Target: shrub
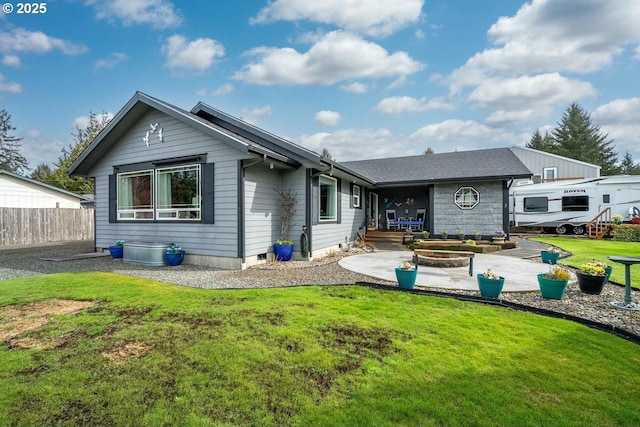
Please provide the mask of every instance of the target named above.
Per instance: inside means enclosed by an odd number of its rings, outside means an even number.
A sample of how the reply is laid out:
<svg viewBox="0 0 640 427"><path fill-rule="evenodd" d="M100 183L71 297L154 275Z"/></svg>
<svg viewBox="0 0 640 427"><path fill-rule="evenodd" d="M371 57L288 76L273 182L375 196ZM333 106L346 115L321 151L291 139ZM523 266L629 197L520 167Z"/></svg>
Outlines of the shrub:
<svg viewBox="0 0 640 427"><path fill-rule="evenodd" d="M615 228L614 235L614 240L619 241L640 242L640 227L635 225L620 225Z"/></svg>

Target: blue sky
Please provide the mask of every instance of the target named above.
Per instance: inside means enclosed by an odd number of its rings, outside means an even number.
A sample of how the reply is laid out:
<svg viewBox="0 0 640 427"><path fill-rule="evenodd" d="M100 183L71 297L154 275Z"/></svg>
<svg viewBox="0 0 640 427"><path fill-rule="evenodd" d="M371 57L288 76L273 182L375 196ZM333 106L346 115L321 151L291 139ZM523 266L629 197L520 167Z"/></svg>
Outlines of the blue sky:
<svg viewBox="0 0 640 427"><path fill-rule="evenodd" d="M341 0L203 1L137 0L58 0L46 2L44 14L19 14L16 1L10 14L0 12L0 106L9 112L31 170L41 163L55 164L63 147L70 145L75 127L85 123L90 112L115 114L138 90L188 110L201 101L318 152L326 147L338 161L420 154L429 147L437 153L526 144L534 132L553 129L570 103L578 102L609 137L621 156L627 149L638 163L640 156L640 2L632 0L489 0Z"/></svg>

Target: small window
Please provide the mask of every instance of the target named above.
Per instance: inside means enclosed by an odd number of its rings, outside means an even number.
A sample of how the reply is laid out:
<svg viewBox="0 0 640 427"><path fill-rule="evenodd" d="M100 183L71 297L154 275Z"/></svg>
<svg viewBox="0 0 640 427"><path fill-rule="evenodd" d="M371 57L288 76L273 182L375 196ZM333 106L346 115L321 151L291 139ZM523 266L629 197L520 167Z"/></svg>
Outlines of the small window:
<svg viewBox="0 0 640 427"><path fill-rule="evenodd" d="M352 184L351 191L351 207L354 208L360 208L361 206L361 187L355 184Z"/></svg>
<svg viewBox="0 0 640 427"><path fill-rule="evenodd" d="M523 203L524 207L523 208L524 212L548 212L548 197L527 197L523 199Z"/></svg>
<svg viewBox="0 0 640 427"><path fill-rule="evenodd" d="M544 180L555 180L557 177L557 167L545 167L547 168L543 168L543 176Z"/></svg>
<svg viewBox="0 0 640 427"><path fill-rule="evenodd" d="M472 187L460 187L456 192L454 196L454 201L457 206L462 209L471 209L475 207L479 202L479 193Z"/></svg>
<svg viewBox="0 0 640 427"><path fill-rule="evenodd" d="M320 221L337 221L337 180L334 178L322 175L319 179L319 201L320 213L319 217Z"/></svg>
<svg viewBox="0 0 640 427"><path fill-rule="evenodd" d="M588 196L567 196L562 198L562 211L589 211L589 203Z"/></svg>
<svg viewBox="0 0 640 427"><path fill-rule="evenodd" d="M603 203L607 204L611 203L610 200L610 194L603 194Z"/></svg>

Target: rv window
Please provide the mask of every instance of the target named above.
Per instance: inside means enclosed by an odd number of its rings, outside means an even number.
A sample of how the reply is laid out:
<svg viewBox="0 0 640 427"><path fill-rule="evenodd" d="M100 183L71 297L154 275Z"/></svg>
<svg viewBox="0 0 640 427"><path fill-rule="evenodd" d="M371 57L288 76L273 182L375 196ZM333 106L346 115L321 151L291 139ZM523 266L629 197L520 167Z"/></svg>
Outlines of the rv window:
<svg viewBox="0 0 640 427"><path fill-rule="evenodd" d="M610 202L610 195L608 194L603 194L603 203L605 203L609 204Z"/></svg>
<svg viewBox="0 0 640 427"><path fill-rule="evenodd" d="M548 197L528 197L523 199L524 207L524 212L548 212Z"/></svg>
<svg viewBox="0 0 640 427"><path fill-rule="evenodd" d="M568 196L566 197L562 197L562 211L589 211L589 203L588 196Z"/></svg>

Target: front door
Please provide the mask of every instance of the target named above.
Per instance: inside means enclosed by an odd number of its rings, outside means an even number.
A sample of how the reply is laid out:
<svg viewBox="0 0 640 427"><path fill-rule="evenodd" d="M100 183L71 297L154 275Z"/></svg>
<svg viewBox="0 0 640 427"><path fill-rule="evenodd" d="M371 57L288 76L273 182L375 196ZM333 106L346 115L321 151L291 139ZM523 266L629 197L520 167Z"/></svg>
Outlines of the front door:
<svg viewBox="0 0 640 427"><path fill-rule="evenodd" d="M378 194L373 192L369 192L369 196L368 205L369 209L368 214L368 228L373 226L376 231L379 227L378 204Z"/></svg>

